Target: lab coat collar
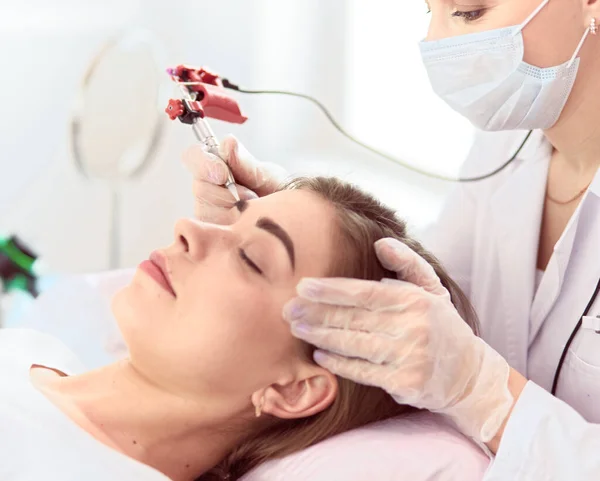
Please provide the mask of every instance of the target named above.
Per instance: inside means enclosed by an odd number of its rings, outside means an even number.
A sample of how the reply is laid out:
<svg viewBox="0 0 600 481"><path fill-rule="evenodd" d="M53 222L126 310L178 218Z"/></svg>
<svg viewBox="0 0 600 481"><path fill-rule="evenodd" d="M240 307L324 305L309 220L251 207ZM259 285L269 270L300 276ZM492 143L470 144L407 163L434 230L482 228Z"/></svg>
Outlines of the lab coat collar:
<svg viewBox="0 0 600 481"><path fill-rule="evenodd" d="M543 161L548 158L552 152L553 148L544 135L543 131L539 130L534 130L531 134L530 138L526 143L519 155L517 159L530 161L531 159L535 159L539 161Z"/></svg>
<svg viewBox="0 0 600 481"><path fill-rule="evenodd" d="M549 262L532 305L530 322L529 345L533 343L546 318L550 313L556 302L562 289L574 245L582 211L587 208L590 203L597 202L600 197L600 168L594 178L576 210L573 214L561 236L554 247L553 254Z"/></svg>
<svg viewBox="0 0 600 481"><path fill-rule="evenodd" d="M506 318L505 340L507 360L516 369L526 375L529 325L529 316L534 293L535 273L541 221L549 162L548 160L552 147L545 141L542 132L535 131L518 157L519 163L507 180L492 196L490 210L496 230L489 241L496 243L499 260L498 274L500 278L502 300L501 304Z"/></svg>
<svg viewBox="0 0 600 481"><path fill-rule="evenodd" d="M572 250L582 210L585 209L588 203L593 201L600 197L600 169L598 169L594 178L587 191L582 198L580 203L567 224L563 233L554 247L554 254L558 263L559 283L559 291L562 284Z"/></svg>

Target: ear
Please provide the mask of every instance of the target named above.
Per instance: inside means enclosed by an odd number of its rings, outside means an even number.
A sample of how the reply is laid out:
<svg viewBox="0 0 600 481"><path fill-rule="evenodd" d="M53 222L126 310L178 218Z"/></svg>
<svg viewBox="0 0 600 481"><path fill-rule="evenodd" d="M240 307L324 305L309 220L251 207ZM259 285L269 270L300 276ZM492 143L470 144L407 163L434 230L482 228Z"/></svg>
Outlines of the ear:
<svg viewBox="0 0 600 481"><path fill-rule="evenodd" d="M311 365L306 367L292 379L272 385L253 394L252 401L255 406L261 406L263 413L284 419L294 419L308 417L323 411L331 405L337 396L338 390L337 378L327 370L315 365Z"/></svg>

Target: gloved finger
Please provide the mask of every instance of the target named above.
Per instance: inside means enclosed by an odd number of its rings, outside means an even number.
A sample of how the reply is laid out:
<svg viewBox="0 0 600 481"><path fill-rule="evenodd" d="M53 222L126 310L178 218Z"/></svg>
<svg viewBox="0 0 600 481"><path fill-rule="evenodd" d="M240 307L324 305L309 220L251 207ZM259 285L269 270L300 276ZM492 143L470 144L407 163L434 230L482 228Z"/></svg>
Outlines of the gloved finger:
<svg viewBox="0 0 600 481"><path fill-rule="evenodd" d="M241 200L251 200L258 199L259 197L255 192L249 189L243 185L236 183L235 185L239 196Z"/></svg>
<svg viewBox="0 0 600 481"><path fill-rule="evenodd" d="M224 186L216 185L206 181L200 181L194 180L192 187L195 200L202 202L218 207L230 208L235 204L235 200L231 194Z"/></svg>
<svg viewBox="0 0 600 481"><path fill-rule="evenodd" d="M221 207L217 207L204 203L197 202L194 206L194 217L199 220L219 225L229 225L233 223L231 210L226 210Z"/></svg>
<svg viewBox="0 0 600 481"><path fill-rule="evenodd" d="M203 145L198 144L194 144L183 152L182 157L182 162L197 180L207 182L218 185L223 185L227 180L228 174L228 170L223 160L212 154L204 151Z"/></svg>
<svg viewBox="0 0 600 481"><path fill-rule="evenodd" d="M394 339L388 336L366 332L317 327L294 322L291 325L291 331L294 336L318 348L349 358L359 358L376 364L393 363L399 354L415 350L423 343L422 338L404 338Z"/></svg>
<svg viewBox="0 0 600 481"><path fill-rule="evenodd" d="M226 208L232 208L236 201L232 194L223 186L204 181L194 180L192 188L194 196L197 201L205 202L215 206ZM242 200L252 200L259 197L252 191L243 186L236 184L238 194Z"/></svg>
<svg viewBox="0 0 600 481"><path fill-rule="evenodd" d="M294 298L284 306L283 317L288 322L297 322L309 325L375 333L375 332L390 336L398 336L417 320L415 316L409 317L403 322L399 322L398 315L410 307L410 304L396 304L391 308L373 311L357 307L337 306L313 302L302 298Z"/></svg>
<svg viewBox="0 0 600 481"><path fill-rule="evenodd" d="M422 387L425 381L422 372L414 369L399 373L397 367L393 365L379 365L360 359L351 359L332 353L320 350L315 350L313 357L316 363L334 374L341 377L363 385L379 387L387 391L398 404L414 405L418 406L419 402L422 397ZM389 383L394 378L395 382Z"/></svg>
<svg viewBox="0 0 600 481"><path fill-rule="evenodd" d="M260 162L233 136L227 136L222 141L219 148L219 152L223 158L228 164L236 181L237 182L256 192L261 197L275 192L278 188L280 183L278 178L270 174L264 164Z"/></svg>
<svg viewBox="0 0 600 481"><path fill-rule="evenodd" d="M195 199L194 206L194 218L207 222L224 225L231 224L235 218L233 214L234 210L235 200L231 194L226 188L203 181L194 181L193 190ZM239 193L247 195L250 191L244 188L240 188Z"/></svg>
<svg viewBox="0 0 600 481"><path fill-rule="evenodd" d="M385 389L388 380L394 378L398 379L398 371L396 366L375 364L361 359L350 359L333 353L320 350L316 350L313 355L315 362L322 367L334 374L341 377L363 385L379 387ZM394 400L400 404L410 404L420 397L420 393L418 386L422 383L420 379L420 375L413 372L403 375L402 386L395 385L396 390L402 392L402 396L394 395Z"/></svg>
<svg viewBox="0 0 600 481"><path fill-rule="evenodd" d="M350 359L333 353L320 350L316 350L313 355L315 362L332 373L346 379L365 385L378 386L377 380L381 375L381 370L388 370L388 367L379 365L360 359Z"/></svg>
<svg viewBox="0 0 600 481"><path fill-rule="evenodd" d="M409 282L426 290L431 293L440 295L447 294L447 290L444 287L432 266L424 259L403 243L396 239L391 238L379 239L375 244L375 247L378 258L382 265L387 269L397 273L398 279Z"/></svg>
<svg viewBox="0 0 600 481"><path fill-rule="evenodd" d="M299 296L311 301L326 304L353 307L359 307L370 310L380 309L402 303L403 297L414 295L419 288L407 282L399 281L392 285L380 282L346 278L303 278L297 286L297 292Z"/></svg>

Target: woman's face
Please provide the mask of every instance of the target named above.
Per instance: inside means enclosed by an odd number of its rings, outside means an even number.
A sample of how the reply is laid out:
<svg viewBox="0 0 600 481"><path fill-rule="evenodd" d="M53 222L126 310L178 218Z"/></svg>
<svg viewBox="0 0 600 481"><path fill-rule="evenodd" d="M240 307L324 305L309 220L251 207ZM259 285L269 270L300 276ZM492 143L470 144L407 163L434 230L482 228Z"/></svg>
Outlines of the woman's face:
<svg viewBox="0 0 600 481"><path fill-rule="evenodd" d="M585 0L550 0L523 30L525 49L525 61L539 67L548 67L560 65L570 59L591 19L593 8L587 8L586 4L596 4ZM542 2L542 0L429 0L428 4L431 11L431 20L427 40L433 40L518 25L527 19Z"/></svg>
<svg viewBox="0 0 600 481"><path fill-rule="evenodd" d="M138 269L131 283L114 298L113 310L130 351L131 362L141 371L177 392L192 395L209 391L214 395L247 397L258 389L283 380L308 363L300 342L292 337L288 324L282 320L282 309L285 303L295 295L295 288L301 277L326 276L334 253L332 225L334 220L333 207L313 193L297 190L276 193L267 197L240 204L230 212L232 224L225 226L208 224L191 220L180 220L175 227L174 243L159 252L164 258L168 277L175 295L171 294L143 269Z"/></svg>

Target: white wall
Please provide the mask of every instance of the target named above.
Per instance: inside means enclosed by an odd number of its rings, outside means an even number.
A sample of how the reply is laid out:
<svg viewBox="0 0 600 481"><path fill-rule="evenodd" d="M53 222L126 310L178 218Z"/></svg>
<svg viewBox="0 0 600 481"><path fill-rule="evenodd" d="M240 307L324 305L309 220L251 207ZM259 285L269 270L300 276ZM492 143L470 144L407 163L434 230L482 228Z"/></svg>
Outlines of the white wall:
<svg viewBox="0 0 600 481"><path fill-rule="evenodd" d="M93 53L114 33L129 26L147 26L160 35L169 51L169 64L185 63L207 65L235 81L248 86L283 87L307 91L322 97L321 79L314 76L315 67L328 63L315 42L323 26L316 21L321 1L298 2L273 0L208 2L200 0L79 2L63 0L26 2L17 6L12 2L0 0L0 39L4 47L0 51L0 65L11 67L0 79L1 100L5 114L0 121L0 231L18 233L46 258L47 262L58 270L79 272L106 268L108 263L109 195L105 186L82 179L73 165L68 136L68 122L79 81ZM179 162L180 152L194 140L190 129L178 123L169 123L159 154L149 170L139 179L127 184L123 198L122 265L132 265L147 255L149 251L170 241L173 222L179 216L192 214L191 180ZM244 127L213 123L217 135L233 132L257 155L274 160L286 158L309 145L314 148L322 120L311 106L289 99L243 97L240 102L251 119ZM329 8L343 12L343 1L332 1Z"/></svg>
<svg viewBox="0 0 600 481"><path fill-rule="evenodd" d="M49 2L38 1L12 2L1 0L0 5L0 63L2 70L0 81L0 102L3 107L0 119L0 230L19 233L61 270L75 266L99 268L105 263L106 253L103 233L106 229L106 194L103 189L89 184L78 178L71 162L68 142L68 121L76 89L88 61L105 38L124 26L130 24L140 8L140 2L128 0L88 4L73 1Z"/></svg>
<svg viewBox="0 0 600 481"><path fill-rule="evenodd" d="M429 19L425 2L398 2L394 0L373 0L366 2L359 0L350 0L349 24L350 54L347 62L349 126L368 142L400 157L409 163L423 169L439 172L448 175L456 175L473 139L474 129L469 122L450 109L445 103L434 94L421 60L418 44L426 36Z"/></svg>
<svg viewBox="0 0 600 481"><path fill-rule="evenodd" d="M157 32L167 48L169 66L181 63L206 65L245 87L295 90L317 96L351 130L363 138L409 160L435 167L457 164L471 133L431 96L415 52L416 8L394 0L220 0L102 0L30 0L22 2L0 1L0 69L0 100L4 114L0 119L0 232L16 232L32 245L58 271L81 272L108 268L109 195L105 186L82 179L73 165L68 136L68 122L79 81L93 53L114 33L130 26L142 26ZM233 131L258 158L278 162L293 172L336 174L372 190L418 226L433 219L448 185L427 181L368 153L344 140L313 105L295 98L240 95L240 104L251 119L242 127L213 122L218 137ZM154 163L141 178L128 183L124 191L121 248L123 265L133 265L157 247L170 242L174 219L192 212L191 181L179 161L181 151L195 139L187 126L166 121L166 133ZM377 75L393 78L393 88L384 91L377 83ZM454 161L440 160L440 151L455 152ZM448 124L458 127L448 131Z"/></svg>

